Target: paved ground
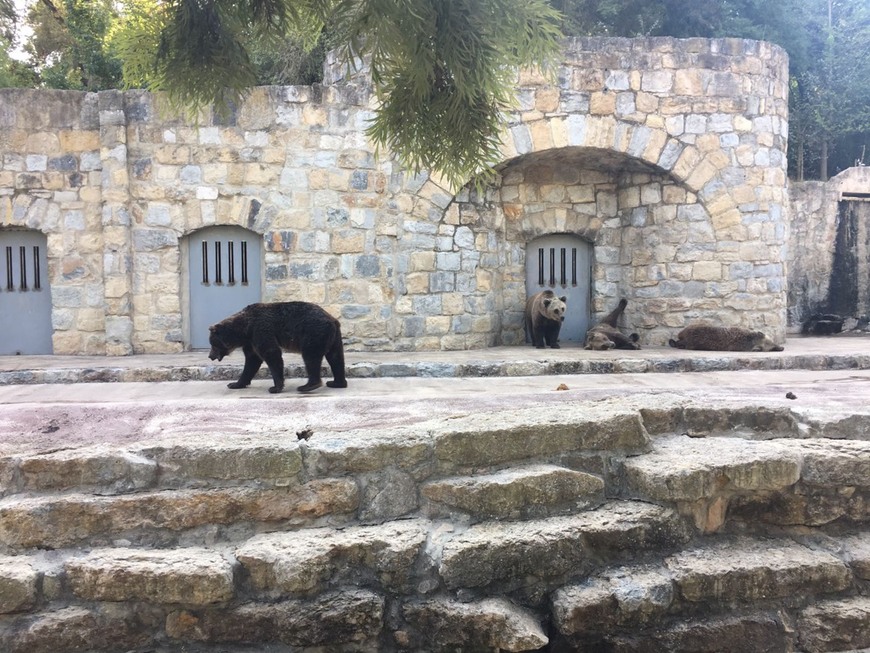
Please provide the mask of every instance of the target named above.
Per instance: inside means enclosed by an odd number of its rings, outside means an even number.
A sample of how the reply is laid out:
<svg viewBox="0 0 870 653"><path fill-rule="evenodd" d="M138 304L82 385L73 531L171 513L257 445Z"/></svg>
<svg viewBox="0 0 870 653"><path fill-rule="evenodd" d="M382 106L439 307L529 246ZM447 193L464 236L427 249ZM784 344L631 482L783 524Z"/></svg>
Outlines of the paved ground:
<svg viewBox="0 0 870 653"><path fill-rule="evenodd" d="M556 411L563 402L610 402L615 406L677 402L779 406L842 413L870 411L870 338L802 338L789 341L783 353L684 352L671 349L590 353L576 348L543 351L518 347L462 352L348 354L348 367L369 378L351 378L347 390L324 388L309 396L294 392L297 380L288 378L288 389L278 396L267 393L270 382L262 378L245 390L228 390L225 380L104 383L35 383L40 377L71 380L99 377L106 370L126 371L119 378L161 378L160 370L186 370L184 378L219 378L223 374L236 374L242 355L235 354L216 370L202 351L171 356L95 357L0 357L0 455L74 448L101 443L113 445L170 438L214 442L254 438L291 437L305 428L317 432L407 424L427 419L549 405ZM619 370L671 370L666 372L555 374L546 371L580 361L590 370L620 361ZM479 377L458 375L476 369L490 376Z"/></svg>

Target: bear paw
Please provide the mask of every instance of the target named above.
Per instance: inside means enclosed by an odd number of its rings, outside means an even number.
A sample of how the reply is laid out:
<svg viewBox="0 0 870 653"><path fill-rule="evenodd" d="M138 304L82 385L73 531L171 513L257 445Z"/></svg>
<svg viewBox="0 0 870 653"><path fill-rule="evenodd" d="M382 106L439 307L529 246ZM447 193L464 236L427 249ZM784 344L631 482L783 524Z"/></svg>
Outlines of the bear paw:
<svg viewBox="0 0 870 653"><path fill-rule="evenodd" d="M268 391L273 394L281 393L283 390L283 386L271 386Z"/></svg>
<svg viewBox="0 0 870 653"><path fill-rule="evenodd" d="M348 384L346 380L344 381L336 381L327 381L326 383L327 387L334 388L346 388Z"/></svg>
<svg viewBox="0 0 870 653"><path fill-rule="evenodd" d="M310 382L304 385L297 387L297 391L301 393L308 393L313 391L323 386L321 381L316 382Z"/></svg>
<svg viewBox="0 0 870 653"><path fill-rule="evenodd" d="M242 389L248 387L249 384L243 384L239 382L232 382L227 385L228 388L233 389Z"/></svg>

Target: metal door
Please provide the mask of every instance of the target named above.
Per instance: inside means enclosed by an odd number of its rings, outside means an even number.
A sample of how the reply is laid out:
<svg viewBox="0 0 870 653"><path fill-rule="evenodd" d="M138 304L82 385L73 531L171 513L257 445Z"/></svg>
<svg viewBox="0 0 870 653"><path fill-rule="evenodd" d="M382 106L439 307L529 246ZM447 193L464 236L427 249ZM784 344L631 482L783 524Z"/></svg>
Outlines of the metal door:
<svg viewBox="0 0 870 653"><path fill-rule="evenodd" d="M190 347L194 349L208 348L209 327L250 304L261 301L261 262L262 240L258 234L240 227L228 226L216 226L200 230L189 236L189 307Z"/></svg>
<svg viewBox="0 0 870 653"><path fill-rule="evenodd" d="M38 231L0 229L0 259L2 263L0 295L0 355L21 354L49 354L53 353L52 336L51 297L47 272L47 237Z"/></svg>
<svg viewBox="0 0 870 653"><path fill-rule="evenodd" d="M567 234L551 234L536 239L528 244L526 250L526 285L527 297L546 289L552 289L558 297L566 296L567 310L559 337L560 342L583 342L590 323L590 308L592 265L592 245L578 236Z"/></svg>

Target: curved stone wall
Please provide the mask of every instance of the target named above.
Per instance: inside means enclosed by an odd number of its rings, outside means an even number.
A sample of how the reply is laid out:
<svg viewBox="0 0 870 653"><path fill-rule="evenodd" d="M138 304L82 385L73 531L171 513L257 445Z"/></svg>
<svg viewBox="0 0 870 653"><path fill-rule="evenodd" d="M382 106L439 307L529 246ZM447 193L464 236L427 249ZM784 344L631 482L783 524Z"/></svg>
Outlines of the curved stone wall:
<svg viewBox="0 0 870 653"><path fill-rule="evenodd" d="M348 349L464 349L522 342L521 312L525 297L525 245L540 234L578 233L594 245L593 310L605 313L621 295L630 299L625 321L649 345L664 344L673 332L694 317L764 328L780 340L785 334L787 59L783 51L766 43L740 40L579 39L568 42L555 81L524 72L518 75L518 104L504 137L500 180L480 195L466 188L456 194L428 175L408 176L385 157L377 158L363 132L371 115L370 89L359 80L327 86L259 88L227 119L200 115L198 123L168 117L154 97L143 92L0 91L0 226L33 228L48 235L55 353L174 352L188 346L186 236L208 225L238 225L263 235L263 301L304 300L320 303L341 319Z"/></svg>

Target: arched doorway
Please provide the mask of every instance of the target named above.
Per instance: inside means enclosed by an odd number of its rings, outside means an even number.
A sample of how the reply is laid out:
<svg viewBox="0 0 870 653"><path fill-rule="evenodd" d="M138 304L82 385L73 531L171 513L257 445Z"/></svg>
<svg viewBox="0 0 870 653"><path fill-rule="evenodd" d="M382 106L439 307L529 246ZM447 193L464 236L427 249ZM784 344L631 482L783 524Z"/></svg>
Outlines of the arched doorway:
<svg viewBox="0 0 870 653"><path fill-rule="evenodd" d="M0 229L0 256L2 260L0 295L0 355L35 354L49 354L53 353L52 340L51 295L48 281L47 250L47 239L45 235L34 230Z"/></svg>
<svg viewBox="0 0 870 653"><path fill-rule="evenodd" d="M215 226L202 229L189 236L189 305L190 349L208 348L209 327L250 304L261 301L261 276L262 238L254 232L237 226Z"/></svg>
<svg viewBox="0 0 870 653"><path fill-rule="evenodd" d="M583 342L590 323L590 307L592 268L592 245L583 239L573 234L549 234L529 242L526 248L526 289L527 297L546 289L551 289L559 296L567 296L567 310L559 338L561 342Z"/></svg>

